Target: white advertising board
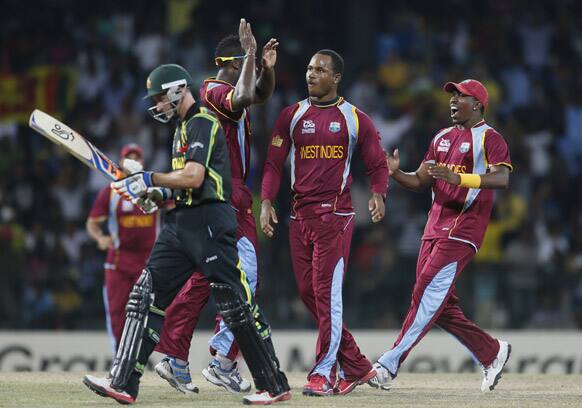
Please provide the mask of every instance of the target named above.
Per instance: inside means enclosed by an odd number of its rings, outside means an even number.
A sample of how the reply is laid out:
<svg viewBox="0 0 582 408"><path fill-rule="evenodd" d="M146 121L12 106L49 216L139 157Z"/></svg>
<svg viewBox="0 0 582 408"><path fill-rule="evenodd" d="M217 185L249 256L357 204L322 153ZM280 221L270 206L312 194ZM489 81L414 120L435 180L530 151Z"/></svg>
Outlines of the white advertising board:
<svg viewBox="0 0 582 408"><path fill-rule="evenodd" d="M105 332L0 332L0 371L103 371L109 367L112 357L111 344ZM572 331L500 331L493 334L512 343L513 351L507 368L511 372L536 373L582 373L582 332ZM454 372L473 371L478 369L467 350L449 334L437 330L429 333L410 354L401 371L426 372ZM284 371L308 371L313 363L317 333L312 331L296 331L274 330L274 343ZM353 331L354 335L363 353L373 361L389 348L398 333L394 331ZM209 358L207 341L213 334L207 330L196 333L190 352L191 369L199 371L208 364ZM152 358L152 362L159 360L160 356L155 354Z"/></svg>

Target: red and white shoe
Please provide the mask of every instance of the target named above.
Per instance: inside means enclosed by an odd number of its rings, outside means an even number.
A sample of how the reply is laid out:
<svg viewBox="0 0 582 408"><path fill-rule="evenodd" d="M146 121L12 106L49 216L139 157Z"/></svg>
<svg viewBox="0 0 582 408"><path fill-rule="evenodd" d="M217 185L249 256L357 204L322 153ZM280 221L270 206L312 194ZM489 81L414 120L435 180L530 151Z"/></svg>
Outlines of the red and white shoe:
<svg viewBox="0 0 582 408"><path fill-rule="evenodd" d="M332 386L325 376L318 374L314 374L309 377L309 382L303 386L303 395L310 396L326 396L333 395L334 391Z"/></svg>
<svg viewBox="0 0 582 408"><path fill-rule="evenodd" d="M357 379L349 380L344 379L340 379L334 389L334 395L345 395L349 393L355 389L359 385L365 384L369 380L376 376L376 371L373 367L369 372L362 377Z"/></svg>
<svg viewBox="0 0 582 408"><path fill-rule="evenodd" d="M258 391L254 394L248 395L243 398L243 403L247 405L270 405L274 403L286 401L292 398L291 391L286 391L278 395L273 395L266 391Z"/></svg>
<svg viewBox="0 0 582 408"><path fill-rule="evenodd" d="M124 391L117 390L111 387L111 378L101 378L90 375L85 375L83 379L83 383L91 390L97 394L104 397L108 397L113 399L121 404L134 404L137 398Z"/></svg>

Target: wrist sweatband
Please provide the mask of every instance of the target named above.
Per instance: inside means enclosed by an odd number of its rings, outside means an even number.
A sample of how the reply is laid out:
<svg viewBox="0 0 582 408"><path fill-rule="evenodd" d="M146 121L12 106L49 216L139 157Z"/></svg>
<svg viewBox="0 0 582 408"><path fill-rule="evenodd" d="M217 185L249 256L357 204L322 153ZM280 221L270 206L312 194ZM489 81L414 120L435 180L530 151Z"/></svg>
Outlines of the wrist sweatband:
<svg viewBox="0 0 582 408"><path fill-rule="evenodd" d="M481 184L481 176L477 174L460 174L460 184L458 184L462 187L469 188L479 188Z"/></svg>

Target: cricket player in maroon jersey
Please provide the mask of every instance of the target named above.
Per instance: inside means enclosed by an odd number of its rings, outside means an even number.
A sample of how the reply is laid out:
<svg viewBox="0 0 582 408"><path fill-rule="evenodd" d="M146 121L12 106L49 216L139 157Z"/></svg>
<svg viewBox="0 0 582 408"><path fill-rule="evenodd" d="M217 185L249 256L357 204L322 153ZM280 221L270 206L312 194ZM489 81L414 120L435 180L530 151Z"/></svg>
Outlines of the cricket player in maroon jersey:
<svg viewBox="0 0 582 408"><path fill-rule="evenodd" d="M136 205L117 194L108 185L99 192L86 222L86 229L90 237L94 239L101 250L107 250L103 294L108 332L112 340L114 352L117 348L122 334L126 316L125 309L128 299L129 293L143 270L160 227L160 217L158 212L151 214L146 214ZM127 168L124 164L127 159L133 160L143 165L143 149L135 143L126 144L120 151L120 160L122 168ZM106 221L108 233L104 232L101 226Z"/></svg>
<svg viewBox="0 0 582 408"><path fill-rule="evenodd" d="M371 386L388 390L402 363L410 351L435 324L454 336L472 353L474 358L483 366L483 380L480 389L484 392L493 390L500 378L511 351L511 345L504 341L495 339L468 319L461 310L455 288L455 282L460 273L477 252L482 242L492 209L495 189L507 189L512 168L508 147L503 137L484 121L484 113L488 103L487 89L477 80L469 79L459 83L448 82L443 89L451 94L450 109L453 126L441 130L433 137L423 161L415 172L406 173L399 169L398 149L391 155L387 154L387 162L391 176L406 188L417 192L432 186L433 202L428 217L419 254L411 304L400 333L391 350L385 352L374 366L378 374L368 382Z"/></svg>
<svg viewBox="0 0 582 408"><path fill-rule="evenodd" d="M346 394L375 375L371 363L360 351L353 337L342 322L342 285L348 262L353 226L354 211L350 195L351 176L350 167L355 148L359 147L370 180L372 193L369 206L373 222L379 222L384 218L388 171L378 133L369 117L338 95L337 90L343 71L343 58L333 50L320 50L312 57L307 67L306 78L309 97L283 110L276 121L268 151L262 183L261 228L271 238L274 231L271 221L278 223L272 204L279 190L282 171L286 157L291 156L291 186L293 195L289 236L292 264L301 298L317 322L319 331L316 349L316 363L308 376L308 382L303 389L304 395L317 395ZM336 382L338 364L340 380Z"/></svg>
<svg viewBox="0 0 582 408"><path fill-rule="evenodd" d="M250 105L263 102L270 97L274 89L277 40L271 38L264 47L262 54L262 68L257 78L255 59L257 45L249 23L241 19L238 36L230 35L220 40L215 52L215 62L218 68L216 77L205 80L200 90L200 99L206 107L215 113L220 122L226 137L231 167L232 183L231 205L235 210L237 218L237 246L240 259L253 295L255 295L258 281L258 242L255 219L252 210L252 193L245 183L248 176L250 164L250 138L251 132ZM193 332L203 305L208 299L208 282L198 274L194 274L188 281L168 310L164 327L164 335L156 350L165 354L165 358L156 366L156 371L173 386L184 393L193 390L187 361ZM217 316L217 333L209 342L213 361L201 372L208 381L233 393L247 393L252 383L240 376L235 360L239 351L233 334Z"/></svg>

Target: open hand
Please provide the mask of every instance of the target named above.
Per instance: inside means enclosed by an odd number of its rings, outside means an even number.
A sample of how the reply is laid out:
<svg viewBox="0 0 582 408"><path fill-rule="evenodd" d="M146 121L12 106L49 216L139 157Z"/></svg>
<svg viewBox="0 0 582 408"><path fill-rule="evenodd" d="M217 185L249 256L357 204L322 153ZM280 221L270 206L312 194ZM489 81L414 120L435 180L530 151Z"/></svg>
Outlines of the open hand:
<svg viewBox="0 0 582 408"><path fill-rule="evenodd" d="M385 156L386 158L387 165L389 170L389 176L391 176L399 170L400 161L398 148L397 150L396 148L391 156L391 154L387 152Z"/></svg>
<svg viewBox="0 0 582 408"><path fill-rule="evenodd" d="M263 69L272 69L275 65L277 57L277 48L279 44L276 38L271 38L265 45L263 48L262 57L262 65Z"/></svg>
<svg viewBox="0 0 582 408"><path fill-rule="evenodd" d="M257 47L256 40L252 32L250 23L247 23L245 19L241 18L239 26L239 40L244 51L246 55L255 55Z"/></svg>

